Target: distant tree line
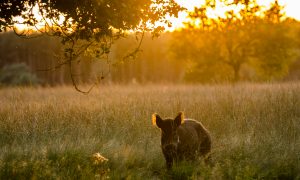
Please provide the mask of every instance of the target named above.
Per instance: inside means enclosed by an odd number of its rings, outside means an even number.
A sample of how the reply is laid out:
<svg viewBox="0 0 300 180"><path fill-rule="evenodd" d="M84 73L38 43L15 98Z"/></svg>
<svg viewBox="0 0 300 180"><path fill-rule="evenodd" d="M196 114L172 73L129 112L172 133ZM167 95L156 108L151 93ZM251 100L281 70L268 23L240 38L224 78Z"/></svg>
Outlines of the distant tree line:
<svg viewBox="0 0 300 180"><path fill-rule="evenodd" d="M216 4L207 4L195 9L189 16L190 20L184 29L173 33L171 48L174 58L184 62L185 68L185 80L191 82L203 82L207 83L216 82L258 81L270 81L286 79L290 72L299 62L299 36L300 30L298 21L285 17L281 7L276 0L273 3L269 8L265 9L254 1L247 1L246 5L239 2L231 4L224 4L229 7L222 17L210 17L207 12L211 10L215 9Z"/></svg>
<svg viewBox="0 0 300 180"><path fill-rule="evenodd" d="M199 47L194 52L195 57L199 57L199 62L203 56L209 58L208 63L214 64L220 54L216 50L216 44L208 39L209 35L205 33L195 39L191 34L185 33L185 39L173 38L183 32L163 33L161 37L153 39L150 34L145 36L142 45L141 50L137 53L135 58L124 58L124 55L131 52L133 47L138 43L134 36L129 37L118 42L113 45L109 57L100 61L86 54L82 56L82 60L74 65L76 78L80 84L90 84L99 80L98 78L105 75L100 83L175 83L190 82L203 83L228 82L228 77L233 77L231 69L222 63L213 66L200 64L191 70L189 56L193 55L189 50L193 50L193 47ZM54 67L62 56L61 52L62 45L58 39L46 36L32 39L23 39L16 36L12 33L1 33L0 38L0 70L8 65L24 63L30 67L30 71L38 77L43 85L60 85L72 83L69 74L68 66L64 66L53 70L44 70L50 67ZM286 67L287 69L279 80L291 80L300 79L300 57L295 55L293 61ZM240 81L246 81L253 80L251 77L257 78L253 70L245 65L243 65L240 75ZM174 44L177 40L186 42L185 49L177 49L176 54L181 56L178 57L174 55ZM290 31L298 32L297 30L300 26L298 22L291 23L293 24L288 24ZM295 35L298 33L287 33L290 35ZM270 51L276 56L276 52ZM181 57L188 57L185 60ZM259 81L266 81L264 78ZM200 48L203 45L204 49Z"/></svg>
<svg viewBox="0 0 300 180"><path fill-rule="evenodd" d="M82 78L77 78L85 74L77 67L83 60L85 55L88 54L99 60L109 56L114 42L125 37L130 30L135 33L136 37L143 37L145 32L150 32L153 37L156 36L164 30L164 26L156 26L157 22L168 24L172 23L166 17L166 15L178 17L178 12L184 9L177 4L174 0L88 0L50 0L46 1L42 0L1 0L0 5L0 32L12 31L19 36L25 38L33 38L46 35L46 36L58 38L63 48L61 52L64 55L56 62L54 66L48 68L50 71L61 67L68 66L69 75L73 85L76 90L83 93L88 93L94 85L87 90L81 90L77 85ZM140 44L127 56L130 57L134 56L139 50ZM102 80L105 76L104 74L96 78ZM25 28L18 28L20 24ZM44 48L40 45L39 48ZM84 62L81 64L88 64Z"/></svg>
<svg viewBox="0 0 300 180"><path fill-rule="evenodd" d="M183 74L180 62L172 60L170 56L168 44L170 38L170 34L163 34L161 37L153 39L151 34L146 34L139 52L136 53L136 57L124 58L125 55L132 52L132 47L136 47L137 42L135 34L118 42L113 45L109 57L101 60L87 53L80 57L80 61L74 64L74 75L79 84L90 84L101 80L98 78L104 76L100 83L160 83L167 82L174 83L179 81ZM69 76L68 66L63 66L49 70L50 67L54 67L60 60L63 56L61 49L63 48L58 38L46 36L30 39L26 39L20 38L11 32L0 34L0 69L7 65L24 63L30 67L32 73L37 75L41 80L42 84L47 85L54 85L71 84L72 82Z"/></svg>
<svg viewBox="0 0 300 180"><path fill-rule="evenodd" d="M196 8L189 15L190 20L184 29L171 33L163 33L159 39L151 39L163 32L164 26L155 26L156 22L170 24L165 15L177 16L179 11L185 10L173 0L113 0L97 1L91 0L85 1L77 0L68 2L55 0L44 1L38 0L28 0L20 1L4 0L0 4L1 9L0 18L0 31L5 31L0 34L0 76L4 76L11 69L21 69L27 75L22 77L33 78L35 73L44 85L68 84L72 83L76 90L83 92L76 84L90 84L115 82L119 83L180 82L210 83L221 82L256 81L271 81L293 79L299 79L299 41L300 37L299 22L292 19L285 18L282 7L274 0L272 5L268 8L264 8L258 5L256 0L237 0L233 1L225 0L218 1L206 0L204 5ZM215 9L221 4L229 8L223 17L210 17L207 12ZM18 30L17 24L24 24L28 29ZM16 17L22 17L24 20L17 20ZM23 38L17 38L12 32ZM135 32L128 35L128 30ZM19 66L14 64L26 63ZM30 70L32 75L27 74Z"/></svg>

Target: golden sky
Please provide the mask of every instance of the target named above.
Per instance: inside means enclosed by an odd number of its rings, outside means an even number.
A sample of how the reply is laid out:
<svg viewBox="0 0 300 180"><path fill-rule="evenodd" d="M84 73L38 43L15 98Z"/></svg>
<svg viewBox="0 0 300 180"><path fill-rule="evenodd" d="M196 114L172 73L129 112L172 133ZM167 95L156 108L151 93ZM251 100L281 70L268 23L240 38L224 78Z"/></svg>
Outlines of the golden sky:
<svg viewBox="0 0 300 180"><path fill-rule="evenodd" d="M285 8L285 12L288 17L290 17L300 20L300 0L278 0L281 6L282 4ZM199 6L205 2L205 0L175 0L176 2L184 7L185 7L190 11L192 11L193 10L195 6ZM179 27L183 27L183 26L182 22L186 20L187 13L183 12L182 11L179 15L179 18L170 18L173 24L173 27L169 29L171 31ZM257 0L258 4L267 7L275 0ZM222 14L222 11L225 11L226 8L223 8L221 7L214 13L219 15Z"/></svg>
<svg viewBox="0 0 300 180"><path fill-rule="evenodd" d="M300 20L300 0L278 0L281 6L282 4L285 8L285 12L288 17L291 17ZM172 17L168 17L168 19L170 19L172 23L173 24L171 28L167 27L166 26L165 24L156 24L159 25L164 25L168 31L172 31L177 28L184 27L183 22L187 20L187 12L180 12L178 18ZM177 3L186 8L190 11L194 11L193 10L195 6L199 6L205 2L205 0L175 0ZM208 12L210 16L216 16L221 15L222 17L223 12L227 10L225 9L229 7L218 7L216 12ZM267 7L275 0L257 0L258 4ZM17 24L17 29L26 29L26 26L21 24ZM22 22L22 18L19 17L15 18L15 19L21 22ZM35 13L38 14L38 12L37 8L33 10L37 12ZM39 17L39 15L36 16ZM43 27L43 25L40 26Z"/></svg>
<svg viewBox="0 0 300 180"><path fill-rule="evenodd" d="M300 1L298 0L278 0L280 4L285 6L285 11L287 16L292 17L298 20L300 20ZM266 5L270 4L271 1L272 3L272 0L259 0L258 2L264 5Z"/></svg>
<svg viewBox="0 0 300 180"><path fill-rule="evenodd" d="M285 6L285 8L287 16L293 17L299 20L300 20L300 1L298 0L278 0L280 4ZM205 0L175 0L176 2L185 7L189 10L193 10L194 7L197 6L201 5ZM275 0L257 0L260 5L268 6L268 5L274 1Z"/></svg>

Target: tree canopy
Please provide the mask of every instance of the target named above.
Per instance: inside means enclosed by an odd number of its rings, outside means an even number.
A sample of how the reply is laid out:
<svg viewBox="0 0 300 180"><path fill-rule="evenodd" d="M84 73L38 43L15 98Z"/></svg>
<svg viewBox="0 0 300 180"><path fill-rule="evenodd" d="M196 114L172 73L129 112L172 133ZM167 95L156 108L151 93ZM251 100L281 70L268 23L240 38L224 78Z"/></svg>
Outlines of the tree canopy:
<svg viewBox="0 0 300 180"><path fill-rule="evenodd" d="M174 40L171 47L176 58L188 60L190 70L186 72L186 80L193 81L209 82L214 81L238 81L242 78L250 80L258 80L262 79L267 80L277 79L282 77L286 74L293 55L294 41L292 36L288 34L289 30L287 26L289 19L284 19L283 7L278 4L277 0L275 0L271 6L267 8L258 5L255 0L250 1L235 1L231 3L224 1L219 2L228 7L223 16L213 17L209 16L208 12L215 9L216 4L207 4L197 8L189 14L191 20L186 24L186 28L174 34Z"/></svg>
<svg viewBox="0 0 300 180"><path fill-rule="evenodd" d="M21 23L32 26L36 25L41 20L43 21L47 19L53 25L63 25L62 28L71 28L72 33L79 33L77 38L86 39L100 37L104 35L112 35L112 28L120 31L129 30L133 30L139 27L140 24L148 22L150 28L152 28L156 21L166 21L165 16L167 14L177 16L178 11L182 9L172 0L63 0L65 1L57 0L3 0L0 4L0 30L4 30L8 27L12 27L17 23ZM24 18L20 22L14 18L18 16ZM60 16L64 16L63 21L59 23L59 20L62 20ZM39 20L40 17L36 17L37 13L43 18Z"/></svg>
<svg viewBox="0 0 300 180"><path fill-rule="evenodd" d="M93 54L96 58L106 57L110 52L111 46L115 40L125 36L126 32L131 31L141 34L137 39L142 39L144 31L149 31L155 36L165 29L161 26L157 26L157 22L170 23L166 18L166 15L173 16L177 16L179 11L184 9L172 0L62 0L2 0L0 4L0 31L6 31L12 28L19 36L26 37L33 37L42 34L59 37L65 46L65 55L64 59L58 61L57 65L48 69L49 70L55 69L65 65L70 65L70 74L76 89L81 91L77 86L72 71L72 62L77 61L77 57L85 53ZM126 57L134 56L138 49L140 44L139 42L137 49ZM22 29L18 29L18 24L23 24L28 28Z"/></svg>

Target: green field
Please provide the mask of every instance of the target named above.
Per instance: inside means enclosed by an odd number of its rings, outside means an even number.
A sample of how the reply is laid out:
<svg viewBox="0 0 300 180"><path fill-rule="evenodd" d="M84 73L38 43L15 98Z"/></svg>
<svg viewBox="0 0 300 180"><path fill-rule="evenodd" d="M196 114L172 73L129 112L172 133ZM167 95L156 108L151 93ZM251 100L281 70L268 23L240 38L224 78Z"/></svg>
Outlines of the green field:
<svg viewBox="0 0 300 180"><path fill-rule="evenodd" d="M161 85L131 86L110 86L98 87L88 95L84 95L77 92L71 87L43 88L5 88L0 90L0 179L103 179L107 178L116 179L300 179L300 83L287 83L283 84L249 84L205 86ZM211 165L206 165L200 161L191 163L185 162L176 165L171 172L166 171L164 159L160 147L160 130L152 125L151 118L152 113L156 112L163 117L169 116L174 117L178 111L184 111L186 117L196 119L202 122L211 133L213 144ZM92 154L99 153L108 159L107 163L96 162Z"/></svg>

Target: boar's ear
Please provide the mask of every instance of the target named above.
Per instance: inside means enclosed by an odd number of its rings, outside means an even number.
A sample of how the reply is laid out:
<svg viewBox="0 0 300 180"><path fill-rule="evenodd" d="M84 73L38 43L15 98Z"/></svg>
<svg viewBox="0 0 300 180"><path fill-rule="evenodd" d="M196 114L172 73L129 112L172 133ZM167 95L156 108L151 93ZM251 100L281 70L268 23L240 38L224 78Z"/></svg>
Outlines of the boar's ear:
<svg viewBox="0 0 300 180"><path fill-rule="evenodd" d="M175 121L176 126L180 126L184 121L184 113L183 112L179 112L174 121Z"/></svg>
<svg viewBox="0 0 300 180"><path fill-rule="evenodd" d="M161 118L158 114L154 113L152 116L152 121L153 125L155 125L160 128L162 127L163 120Z"/></svg>

